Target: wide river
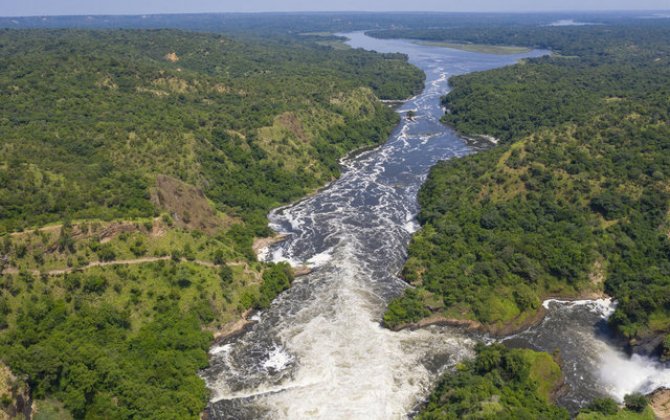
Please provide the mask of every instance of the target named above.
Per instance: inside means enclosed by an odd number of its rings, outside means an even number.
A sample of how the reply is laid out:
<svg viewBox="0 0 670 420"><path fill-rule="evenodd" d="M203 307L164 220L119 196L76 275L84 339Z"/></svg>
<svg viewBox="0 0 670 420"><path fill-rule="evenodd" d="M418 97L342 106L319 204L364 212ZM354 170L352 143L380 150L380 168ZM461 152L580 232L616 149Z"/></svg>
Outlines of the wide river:
<svg viewBox="0 0 670 420"><path fill-rule="evenodd" d="M274 229L289 236L265 252L264 259L314 267L311 274L296 279L291 289L279 296L269 310L257 315L258 324L240 338L211 350L211 367L202 373L213 394L207 413L214 419L262 418L389 419L406 418L428 393L439 375L464 357L470 356L475 340L482 339L445 326L412 331L392 332L379 326L387 302L407 286L397 275L405 261L408 242L418 227L414 219L418 209L416 195L429 170L437 161L461 157L479 150L441 123L440 97L449 91L448 77L513 64L519 59L546 54L544 50L518 55L489 55L421 45L402 40L377 40L358 32L346 34L352 47L385 52L401 52L426 73L426 89L397 110L401 115L412 109L416 115L410 120L405 117L384 145L343 161L342 176L322 191L294 205L276 210L269 216ZM660 366L642 358L629 359L610 344L602 326L613 307L610 301L570 303L546 302L550 313L543 324L509 339L511 345L561 352L568 386L561 402L573 409L596 395L609 394L619 398L634 389L651 390L657 385L670 385L670 374Z"/></svg>

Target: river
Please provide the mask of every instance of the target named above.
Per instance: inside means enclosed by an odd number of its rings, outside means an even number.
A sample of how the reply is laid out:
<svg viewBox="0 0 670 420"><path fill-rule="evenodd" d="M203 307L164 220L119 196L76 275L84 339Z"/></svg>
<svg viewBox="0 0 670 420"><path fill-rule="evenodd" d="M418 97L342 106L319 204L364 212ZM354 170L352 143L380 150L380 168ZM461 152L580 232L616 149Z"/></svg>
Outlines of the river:
<svg viewBox="0 0 670 420"><path fill-rule="evenodd" d="M257 322L250 331L234 341L211 349L210 367L201 374L213 392L207 415L216 419L268 418L383 419L406 418L429 392L439 374L470 354L476 339L454 328L436 326L414 331L392 332L379 326L386 303L407 286L397 275L405 261L407 244L418 226L414 218L419 208L415 197L431 166L440 160L456 158L478 151L480 146L467 142L439 121L443 113L439 100L449 89L447 80L450 76L510 65L522 58L546 54L544 50L516 55L490 55L430 46L422 46L403 40L377 40L359 32L347 34L350 46L383 52L402 52L427 74L425 90L399 107L398 113L414 112L413 119L404 118L384 145L342 161L342 176L317 194L291 206L275 210L270 216L272 228L288 237L265 252L264 259L314 267L311 274L296 279L291 289L279 296L268 310L257 315ZM652 386L666 372L650 360L630 360L616 350L602 331L602 320L611 310L612 302L546 303L550 312L544 324L509 339L511 344L553 351L557 349L569 364L566 376L568 391L560 401L574 409L586 398L607 393L617 396L632 385L604 372L603 353L628 367L646 366L646 372L637 382L636 388Z"/></svg>

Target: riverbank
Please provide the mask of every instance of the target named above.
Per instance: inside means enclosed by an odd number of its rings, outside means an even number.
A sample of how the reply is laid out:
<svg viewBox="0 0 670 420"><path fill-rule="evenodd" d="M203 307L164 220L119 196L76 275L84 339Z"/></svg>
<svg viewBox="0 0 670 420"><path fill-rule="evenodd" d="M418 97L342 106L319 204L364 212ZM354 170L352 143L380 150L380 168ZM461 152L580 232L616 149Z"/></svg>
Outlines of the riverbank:
<svg viewBox="0 0 670 420"><path fill-rule="evenodd" d="M545 308L541 306L532 316L524 317L511 323L499 324L484 324L476 320L466 319L450 318L440 314L432 315L417 322L401 324L391 329L392 331L413 330L435 326L446 326L460 328L471 333L479 333L489 335L495 338L501 338L518 333L541 323L547 312Z"/></svg>
<svg viewBox="0 0 670 420"><path fill-rule="evenodd" d="M287 239L288 235L281 232L274 232L274 236L255 238L252 245L252 249L255 255L261 260L265 258L265 253L270 247ZM288 204L283 205L271 210L270 214L298 205L302 202L315 196L331 187L340 177L333 177L330 182L314 189L298 199ZM371 144L362 146L349 151L339 158L338 162L342 171L347 167L346 162L364 153L378 148L383 146L387 139L384 139L381 143ZM395 110L399 108L406 102L416 97L416 95L400 100L386 100L378 99L381 103L385 104ZM312 270L306 266L298 266L294 268L296 277L308 274ZM403 121L399 113L398 120L394 129Z"/></svg>
<svg viewBox="0 0 670 420"><path fill-rule="evenodd" d="M540 324L544 319L547 314L546 303L554 300L566 302L575 302L587 300L610 299L604 292L589 291L576 296L562 295L547 295L542 300L542 304L533 312L525 312L515 319L502 323L488 324L472 319L448 317L442 314L435 313L416 322L408 323L404 323L390 329L393 331L399 331L408 329L413 330L435 326L447 326L461 328L468 332L474 332L488 335L497 339L501 339L522 332Z"/></svg>
<svg viewBox="0 0 670 420"><path fill-rule="evenodd" d="M255 312L253 308L249 308L241 314L239 319L232 321L213 331L213 339L214 337L213 345L218 345L240 336L258 321L250 319L253 313Z"/></svg>
<svg viewBox="0 0 670 420"><path fill-rule="evenodd" d="M212 331L215 346L231 340L247 332L258 321L253 318L257 311L253 308L249 308L240 315L239 319L233 320ZM306 266L292 267L294 277L296 278L307 275L311 273L311 268ZM264 238L266 241L259 240L259 242L267 245L279 242L283 239L275 237L270 238Z"/></svg>

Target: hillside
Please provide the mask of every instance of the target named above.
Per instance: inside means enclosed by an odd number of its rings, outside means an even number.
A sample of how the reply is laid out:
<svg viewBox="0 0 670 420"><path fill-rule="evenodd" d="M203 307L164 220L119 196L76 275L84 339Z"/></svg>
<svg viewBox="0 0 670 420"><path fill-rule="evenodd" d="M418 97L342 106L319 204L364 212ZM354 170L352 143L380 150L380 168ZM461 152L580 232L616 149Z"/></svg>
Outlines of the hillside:
<svg viewBox="0 0 670 420"><path fill-rule="evenodd" d="M267 209L300 196L337 175L337 159L349 150L383 141L398 117L374 98L405 98L421 87L423 75L400 55L380 55L364 51L338 50L298 42L283 47L277 43L233 40L218 35L192 34L176 31L5 31L0 32L2 67L0 86L2 93L0 132L3 137L0 172L0 230L10 230L57 221L64 213L74 219L149 216L155 212L148 195L157 174L170 175L203 189L222 211L242 217L262 231Z"/></svg>
<svg viewBox="0 0 670 420"><path fill-rule="evenodd" d="M280 42L169 30L135 31L5 30L0 33L0 361L25 382L43 418L198 418L210 396L197 372L208 364L207 352L214 337L227 334L253 308L266 308L277 294L289 287L294 275L287 265L258 263L251 247L254 236L268 235L266 215L270 209L306 194L339 175L338 161L345 153L384 141L399 117L378 99L402 99L421 89L424 76L401 55L319 46L306 39Z"/></svg>
<svg viewBox="0 0 670 420"><path fill-rule="evenodd" d="M441 163L433 169L419 195L423 228L413 239L403 276L418 288L392 304L384 319L392 327L437 312L448 318L464 318L480 321L496 331L522 326L532 319L542 300L549 296L589 296L603 290L620 302L609 322L640 352L661 352L663 336L670 331L670 270L668 234L670 118L670 26L644 23L637 26L550 29L541 36L534 30L494 30L459 41L502 43L540 37L526 45L553 47L561 54L525 61L514 66L452 78L453 90L443 99L448 112L443 119L467 136L494 135L504 144L467 158Z"/></svg>

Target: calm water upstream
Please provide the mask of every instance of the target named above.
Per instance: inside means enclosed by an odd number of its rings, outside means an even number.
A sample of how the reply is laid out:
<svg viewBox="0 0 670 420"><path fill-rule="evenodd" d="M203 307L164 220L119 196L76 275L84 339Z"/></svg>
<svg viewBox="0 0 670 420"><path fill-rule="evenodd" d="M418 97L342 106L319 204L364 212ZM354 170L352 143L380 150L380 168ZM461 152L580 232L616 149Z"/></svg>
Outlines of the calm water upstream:
<svg viewBox="0 0 670 420"><path fill-rule="evenodd" d="M377 40L360 33L347 34L351 46L384 52L403 52L427 74L425 90L398 109L401 114L413 109L414 120L404 119L383 146L343 161L343 176L323 191L294 205L274 211L270 217L273 229L288 235L288 239L268 249L265 259L313 266L313 273L296 280L292 288L277 298L270 309L258 315L258 322L251 331L234 341L211 349L211 367L202 373L213 393L207 414L216 419L264 418L390 419L407 417L428 392L439 374L470 353L475 340L452 328L432 327L417 331L390 332L379 325L386 303L407 286L396 276L403 265L410 236L418 227L414 219L418 209L416 194L430 167L440 160L460 157L478 151L438 121L443 113L439 98L448 91L447 77L514 64L520 58L545 54L541 51L519 55L495 56L420 45L401 40ZM552 351L558 348L571 363L567 378L571 389L564 399L567 404L579 404L580 395L608 392L620 395L622 387L615 378L607 379L599 369L606 360L598 356L607 348L608 356L631 364L599 335L597 327L610 306L603 302L578 304L549 303L550 317L542 326L512 338L514 345L527 345ZM659 366L647 363L648 373L638 384L664 373ZM574 325L574 334L563 330ZM560 338L550 331L561 329Z"/></svg>

